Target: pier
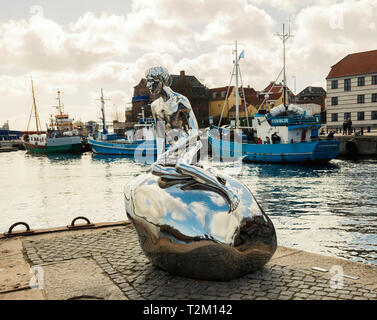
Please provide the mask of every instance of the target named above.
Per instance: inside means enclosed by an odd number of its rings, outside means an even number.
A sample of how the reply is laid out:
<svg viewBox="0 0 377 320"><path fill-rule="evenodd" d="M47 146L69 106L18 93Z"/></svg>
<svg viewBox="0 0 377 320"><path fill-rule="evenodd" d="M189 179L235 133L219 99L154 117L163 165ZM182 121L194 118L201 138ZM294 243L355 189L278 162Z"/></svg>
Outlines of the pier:
<svg viewBox="0 0 377 320"><path fill-rule="evenodd" d="M0 152L6 152L17 151L23 147L22 144L23 143L19 140L11 140L9 141L0 141Z"/></svg>
<svg viewBox="0 0 377 320"><path fill-rule="evenodd" d="M354 135L356 134L348 135L335 135L336 139L341 141L340 148L339 156L377 156L377 132L371 133L360 135Z"/></svg>
<svg viewBox="0 0 377 320"><path fill-rule="evenodd" d="M66 228L59 228L42 232L27 236L0 237L0 300L15 299L73 299L138 300L200 299L261 300L373 300L377 299L377 266L369 265L280 246L271 260L262 270L228 282L202 281L173 276L152 266L140 249L136 233L132 225L126 221L120 226L102 226L97 229L81 229L61 232ZM39 270L39 288L30 288L32 276L30 267ZM342 274L331 272L332 268L343 271L341 282L334 288L334 280Z"/></svg>

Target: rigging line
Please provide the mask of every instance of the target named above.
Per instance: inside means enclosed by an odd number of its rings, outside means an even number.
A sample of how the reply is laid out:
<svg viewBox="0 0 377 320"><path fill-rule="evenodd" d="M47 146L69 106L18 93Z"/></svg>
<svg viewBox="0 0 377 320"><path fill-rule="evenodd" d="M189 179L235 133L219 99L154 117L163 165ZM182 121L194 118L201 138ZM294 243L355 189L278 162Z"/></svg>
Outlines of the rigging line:
<svg viewBox="0 0 377 320"><path fill-rule="evenodd" d="M241 84L242 91L244 103L245 112L247 121L247 126L250 127L249 122L248 112L246 102L246 98L244 90L242 77L240 67L239 68L239 72Z"/></svg>
<svg viewBox="0 0 377 320"><path fill-rule="evenodd" d="M29 131L29 128L32 115L33 109L33 103L31 109L28 123L27 127L27 131Z"/></svg>
<svg viewBox="0 0 377 320"><path fill-rule="evenodd" d="M279 78L284 69L283 67L282 69L273 83L270 89L267 93L268 94L270 93L276 82ZM259 112L260 109L265 102L266 100L266 95L265 93L265 97L264 99L258 108L257 112ZM266 109L267 111L267 108Z"/></svg>
<svg viewBox="0 0 377 320"><path fill-rule="evenodd" d="M232 79L233 79L235 64L234 64L230 80L228 86L227 94L225 99L224 102L221 114L219 121L218 127L220 127L222 118L223 117L223 113L225 108L225 105L229 96L229 92Z"/></svg>

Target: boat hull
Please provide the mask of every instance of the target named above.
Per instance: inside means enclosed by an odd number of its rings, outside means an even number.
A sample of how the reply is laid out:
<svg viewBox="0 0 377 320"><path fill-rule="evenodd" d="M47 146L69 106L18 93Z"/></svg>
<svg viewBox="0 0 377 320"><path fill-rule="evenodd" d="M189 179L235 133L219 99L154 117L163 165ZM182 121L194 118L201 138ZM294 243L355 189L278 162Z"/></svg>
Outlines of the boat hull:
<svg viewBox="0 0 377 320"><path fill-rule="evenodd" d="M318 140L316 141L296 143L268 144L260 144L242 143L242 156L245 161L268 163L325 163L336 157L339 153L340 141L336 140ZM233 142L225 142L222 140L210 137L208 138L212 148L213 156L219 159L226 159L227 157L234 157L235 146Z"/></svg>
<svg viewBox="0 0 377 320"><path fill-rule="evenodd" d="M127 142L122 143L115 141L105 141L90 139L88 139L88 143L91 145L93 153L104 155L119 155L130 156L139 155L144 157L147 156L153 156L153 157L157 155L157 149L153 141L145 141L138 143L125 143Z"/></svg>
<svg viewBox="0 0 377 320"><path fill-rule="evenodd" d="M47 144L43 145L39 145L26 142L22 142L27 152L32 153L48 154L57 153L78 153L82 152L82 145L81 140L78 136L78 139L64 139L68 141L59 141L59 139L55 139L53 142L47 141Z"/></svg>

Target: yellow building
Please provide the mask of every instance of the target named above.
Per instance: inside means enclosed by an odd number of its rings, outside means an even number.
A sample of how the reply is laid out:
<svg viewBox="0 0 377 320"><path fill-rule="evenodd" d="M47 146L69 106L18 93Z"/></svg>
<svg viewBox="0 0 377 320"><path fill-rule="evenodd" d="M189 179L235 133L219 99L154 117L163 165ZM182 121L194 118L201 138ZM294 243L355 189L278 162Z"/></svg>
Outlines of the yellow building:
<svg viewBox="0 0 377 320"><path fill-rule="evenodd" d="M260 110L266 110L266 112L269 112L272 107L278 106L283 103L284 93L283 85L281 83L277 83L271 82L260 94L262 98L262 102L261 105ZM286 104L293 103L294 99L294 95L287 86L287 96L288 100Z"/></svg>
<svg viewBox="0 0 377 320"><path fill-rule="evenodd" d="M222 87L210 89L209 106L209 116L213 118L213 123L217 125L222 113L222 124L223 122L229 123L231 119L235 119L236 115L236 99L235 94L236 90L235 86L225 86L227 87ZM257 92L252 88L248 87L243 89L239 87L239 118L246 117L245 105L244 104L243 92L245 93L247 109L247 114L249 117L254 115L257 111L259 99Z"/></svg>

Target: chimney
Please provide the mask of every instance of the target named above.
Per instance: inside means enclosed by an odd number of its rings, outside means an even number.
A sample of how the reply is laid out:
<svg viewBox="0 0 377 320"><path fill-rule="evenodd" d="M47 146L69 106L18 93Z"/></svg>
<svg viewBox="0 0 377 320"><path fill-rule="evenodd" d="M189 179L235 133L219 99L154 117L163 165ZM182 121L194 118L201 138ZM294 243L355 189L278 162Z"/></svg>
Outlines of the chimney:
<svg viewBox="0 0 377 320"><path fill-rule="evenodd" d="M183 70L181 71L180 72L180 76L182 79L185 75L185 71Z"/></svg>

